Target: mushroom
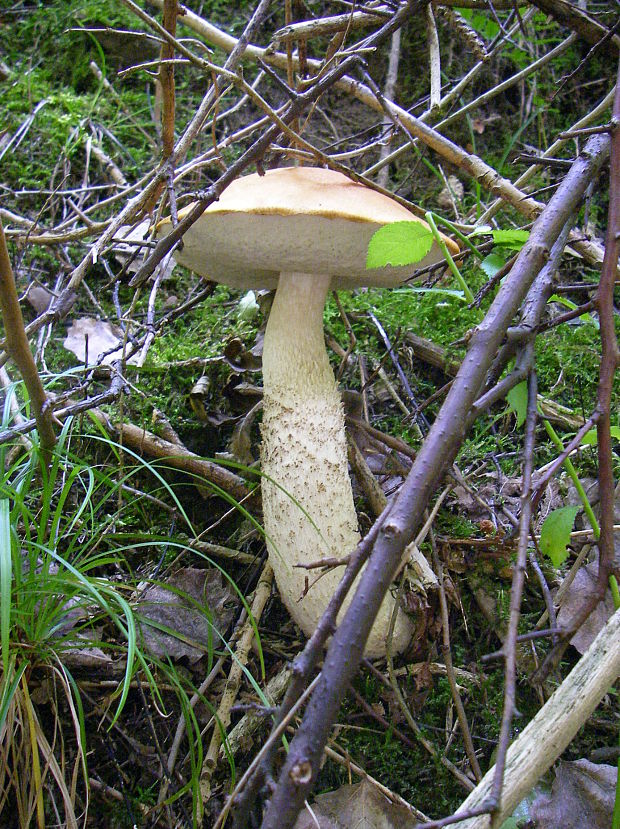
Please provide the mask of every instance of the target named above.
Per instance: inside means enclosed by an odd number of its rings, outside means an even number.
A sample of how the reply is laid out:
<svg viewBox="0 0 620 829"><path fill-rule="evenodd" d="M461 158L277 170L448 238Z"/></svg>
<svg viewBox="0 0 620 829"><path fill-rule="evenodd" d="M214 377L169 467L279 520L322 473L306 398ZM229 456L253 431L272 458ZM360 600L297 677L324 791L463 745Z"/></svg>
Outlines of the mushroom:
<svg viewBox="0 0 620 829"><path fill-rule="evenodd" d="M388 287L398 285L411 276L411 267L388 267L366 270L366 258L370 236L386 223L419 220L396 201L331 170L305 167L274 169L263 175L253 174L235 180L183 236L183 248L175 253L178 262L210 279L240 289L277 288L265 333L263 352L264 401L261 448L263 513L269 555L280 594L290 613L306 635L311 636L343 573L343 565L330 570L319 578L296 566L334 557L341 559L356 548L360 538L348 470L343 406L324 344L323 311L328 291L365 285ZM365 649L369 657L383 656L395 598L386 595ZM412 636L412 622L399 610L392 641L393 652L404 651ZM443 255L435 244L419 267L440 261ZM172 228L168 220L159 226L161 236Z"/></svg>

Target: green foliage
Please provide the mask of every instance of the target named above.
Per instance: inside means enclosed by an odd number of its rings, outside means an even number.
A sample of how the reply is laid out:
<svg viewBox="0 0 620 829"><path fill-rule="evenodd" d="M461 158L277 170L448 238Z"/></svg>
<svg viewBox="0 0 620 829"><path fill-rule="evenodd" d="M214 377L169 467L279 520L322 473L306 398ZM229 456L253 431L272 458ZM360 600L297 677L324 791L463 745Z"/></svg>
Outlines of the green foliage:
<svg viewBox="0 0 620 829"><path fill-rule="evenodd" d="M366 266L368 269L385 267L389 265L396 266L403 266L412 264L420 261L429 253L433 244L433 236L429 229L418 222L412 221L403 221L385 225L375 232L369 243Z"/></svg>
<svg viewBox="0 0 620 829"><path fill-rule="evenodd" d="M598 444L598 438L596 429L592 429L585 434L581 442L582 445L586 445L595 446ZM611 437L616 440L620 440L620 426L615 425L610 428Z"/></svg>
<svg viewBox="0 0 620 829"><path fill-rule="evenodd" d="M596 327L590 324L556 326L536 339L536 364L540 393L545 394L553 388L553 399L581 414L589 405L588 401L595 400L598 380L599 352L600 346L599 335ZM614 393L616 401L617 389Z"/></svg>
<svg viewBox="0 0 620 829"><path fill-rule="evenodd" d="M481 269L489 279L495 276L495 274L505 265L505 260L499 253L493 252L484 258L480 264Z"/></svg>
<svg viewBox="0 0 620 829"><path fill-rule="evenodd" d="M514 229L492 230L492 235L494 243L499 246L508 248L519 251L527 241L529 237L529 231Z"/></svg>
<svg viewBox="0 0 620 829"><path fill-rule="evenodd" d="M6 25L0 28L0 43L13 64L20 64L23 59L29 57L21 51L23 44L34 44L36 48L35 64L27 67L28 71L20 73L25 77L31 73L50 83L72 88L77 92L96 89L97 83L89 69L88 62L93 59L100 63L101 52L92 36L78 29L105 27L138 30L137 19L122 4L106 0L91 0L86 4L73 0L37 0L27 3L22 1L14 4L11 13L4 11L3 16Z"/></svg>
<svg viewBox="0 0 620 829"><path fill-rule="evenodd" d="M510 390L506 398L510 407L515 413L517 417L517 427L521 427L525 421L526 417L528 397L527 382L523 381Z"/></svg>
<svg viewBox="0 0 620 829"><path fill-rule="evenodd" d="M579 510L578 506L567 506L553 511L546 518L542 526L539 544L541 549L550 559L555 567L559 568L567 556L567 549L572 529L576 515Z"/></svg>

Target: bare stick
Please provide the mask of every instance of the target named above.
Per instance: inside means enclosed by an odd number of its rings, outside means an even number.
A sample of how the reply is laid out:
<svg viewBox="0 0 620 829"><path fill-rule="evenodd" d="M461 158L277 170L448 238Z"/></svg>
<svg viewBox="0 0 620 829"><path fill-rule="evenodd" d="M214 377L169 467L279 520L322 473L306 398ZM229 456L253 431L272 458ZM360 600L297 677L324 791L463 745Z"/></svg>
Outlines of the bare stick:
<svg viewBox="0 0 620 829"><path fill-rule="evenodd" d="M620 230L620 130L617 126L620 122L620 83L617 82L612 118L616 126L612 135L610 164L611 168L608 222L604 263L596 299L599 312L602 348L596 411L598 415L597 430L601 521L598 528L591 520L599 548L599 567L595 589L573 617L567 634L547 656L540 670L541 676L545 676L556 663L566 648L573 633L578 630L605 594L611 576L614 570L614 536L613 527L614 505L614 486L611 431L611 402L615 371L620 362L620 353L615 333L613 295L618 256L618 246ZM617 79L620 80L620 60Z"/></svg>
<svg viewBox="0 0 620 829"><path fill-rule="evenodd" d="M56 441L52 417L52 412L35 363L25 331L23 318L19 301L3 228L0 220L0 308L4 325L6 350L13 359L22 377L30 398L39 434L44 461L49 464Z"/></svg>
<svg viewBox="0 0 620 829"><path fill-rule="evenodd" d="M214 486L215 490L220 489L238 500L246 497L250 491L242 478L230 471L189 451L185 447L181 447L130 423L120 423L116 425L122 438L123 445L131 448L135 451L144 452L149 456L162 459L170 466L182 470L195 476L200 481L210 481Z"/></svg>
<svg viewBox="0 0 620 829"><path fill-rule="evenodd" d="M531 515L531 503L530 499L534 449L537 420L537 384L535 372L531 371L528 380L528 399L522 480L521 507L517 560L514 566L510 600L510 612L508 628L503 646L505 663L505 681L503 711L494 778L490 801L493 811L499 811L506 757L515 708L518 623L527 563L527 554Z"/></svg>
<svg viewBox="0 0 620 829"><path fill-rule="evenodd" d="M614 535L613 531L614 509L614 492L613 455L611 435L611 403L615 373L620 361L620 352L615 330L613 297L620 238L620 60L613 112L615 127L611 141L609 209L604 261L596 301L599 313L601 340L601 359L598 390L597 409L600 415L597 425L597 434L600 500L599 579L606 582L613 566L614 554Z"/></svg>
<svg viewBox="0 0 620 829"><path fill-rule="evenodd" d="M394 96L398 74L400 54L401 31L399 28L392 36L387 75L383 93L385 97L391 100ZM377 183L384 187L388 186L389 166L387 164L381 168L377 177ZM389 152L389 140L385 138L381 148L380 161L386 158ZM392 125L391 119L382 123L382 130L389 130ZM430 10L430 4L427 8Z"/></svg>
<svg viewBox="0 0 620 829"><path fill-rule="evenodd" d="M441 651L446 668L446 673L450 686L453 702L455 706L466 752L474 775L477 782L481 780L482 774L475 751L464 706L458 688L452 660L450 641L449 618L447 600L445 592L443 567L439 558L434 537L431 534L433 565L439 584L439 594L442 623L442 640Z"/></svg>
<svg viewBox="0 0 620 829"><path fill-rule="evenodd" d="M244 670L258 623L271 593L271 588L273 581L273 570L269 564L265 564L257 585L249 616L242 629L235 651L235 655L220 704L216 715L216 719L210 743L205 756L200 777L200 786L203 805L209 800L211 791L211 778L218 762L219 751L222 741L222 734L229 726L231 717L230 712L238 693Z"/></svg>
<svg viewBox="0 0 620 829"><path fill-rule="evenodd" d="M159 79L161 86L163 108L162 109L162 156L165 161L172 155L174 147L175 99L174 58L175 46L167 41L161 46L161 63L159 73ZM176 36L177 8L177 0L164 0L163 19L163 25L173 38Z"/></svg>
<svg viewBox="0 0 620 829"><path fill-rule="evenodd" d="M432 110L439 106L441 98L441 62L439 41L435 19L433 12L432 6L428 5L426 11L426 24L429 53L430 81L430 91L429 108Z"/></svg>

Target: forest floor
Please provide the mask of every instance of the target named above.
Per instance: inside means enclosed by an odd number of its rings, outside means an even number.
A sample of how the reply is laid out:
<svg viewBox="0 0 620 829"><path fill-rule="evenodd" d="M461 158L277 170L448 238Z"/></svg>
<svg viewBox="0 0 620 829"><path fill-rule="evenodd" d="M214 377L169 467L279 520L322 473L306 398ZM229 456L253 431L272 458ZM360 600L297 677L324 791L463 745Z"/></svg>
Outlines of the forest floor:
<svg viewBox="0 0 620 829"><path fill-rule="evenodd" d="M177 35L188 54L176 66L176 105L170 110L170 82L156 77L163 39L143 15L162 21L159 9L111 0L30 2L16 0L0 8L0 213L27 333L54 419L53 456L28 419L37 414L23 370L3 354L0 525L0 826L215 826L230 793L262 747L305 639L271 581L260 502L261 357L271 293L234 291L165 260L141 287L133 279L156 246L143 229L170 212L170 196L182 207L238 162L284 106L298 75L246 57L236 77L217 72L227 58L224 38L206 40L186 16L179 16ZM610 196L606 165L579 211L535 330L533 361L538 389L534 449L524 449L533 402L526 378L512 385L472 422L427 506L434 518L414 540L423 561L405 571L398 593L416 628L408 651L389 660L365 660L346 688L314 793L337 792L320 825L353 825L348 785L371 779L375 788L352 790L362 809L406 808L367 825L404 826L452 814L495 761L506 699L505 653L516 659L515 712L507 737L516 738L570 673L615 610L611 589L543 679L540 668L597 584L601 487L595 423L603 345L597 297ZM474 4L460 13L438 3L436 21L406 22L399 47L393 37L368 53L355 78L397 100L405 114L396 128L381 109L335 84L292 125L327 163L344 164L436 217L464 250L455 272L434 268L395 290L361 289L330 295L324 312L325 338L345 407L353 489L362 537L399 493L435 421L475 334L527 239L534 218L505 192L552 145L552 160L528 175L527 198L548 202L587 139L560 136L583 118L590 127L608 124L618 47L593 45L533 6L493 13ZM604 770L602 817L585 797L587 819L608 821L614 798L619 723L617 690L610 689L562 754L562 761L587 761ZM572 796L551 769L505 826L576 827L583 816L559 816L556 797L531 810L531 801L558 786L565 803ZM533 505L517 642L510 636L526 457L531 460ZM252 13L251 4L193 3L195 15L238 38ZM190 130L196 111L216 76L219 87L197 130L158 187L152 183L164 150ZM261 168L308 161L308 147L280 134L257 164ZM411 139L406 112L436 126L456 146ZM273 4L254 37L264 47L285 23L284 4ZM520 344L507 356L504 339L493 384L509 376L522 357ZM314 60L344 48L326 35L303 41ZM480 159L504 181L492 193L470 159ZM310 18L343 13L338 3L311 4ZM610 406L614 447L619 439L617 386ZM429 77L441 86L441 107L428 107ZM620 555L620 503L615 496L615 569ZM584 433L563 465L552 465L580 429ZM433 32L438 35L442 75L433 70ZM602 4L596 25L612 26L611 11ZM351 24L347 45L369 33ZM472 81L451 98L450 91L471 71ZM288 750L283 741L274 763L280 767ZM289 722L288 740L302 718L298 712ZM7 352L11 326L2 305ZM486 214L497 194L503 204Z"/></svg>

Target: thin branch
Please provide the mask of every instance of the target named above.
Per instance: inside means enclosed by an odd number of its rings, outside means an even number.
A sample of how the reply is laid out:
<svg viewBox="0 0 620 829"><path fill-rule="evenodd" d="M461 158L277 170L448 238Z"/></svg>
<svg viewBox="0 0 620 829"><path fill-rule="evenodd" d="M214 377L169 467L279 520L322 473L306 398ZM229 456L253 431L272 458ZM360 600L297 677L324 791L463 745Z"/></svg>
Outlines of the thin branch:
<svg viewBox="0 0 620 829"><path fill-rule="evenodd" d="M509 622L503 645L505 661L505 679L503 712L496 759L495 772L490 797L490 806L493 813L499 809L507 754L515 709L516 675L516 657L518 628L522 595L525 581L531 514L531 503L530 498L537 419L537 380L533 370L529 375L527 412L525 433L518 548L516 561L513 567L513 575L510 600Z"/></svg>
<svg viewBox="0 0 620 829"><path fill-rule="evenodd" d="M611 404L615 373L620 363L620 352L615 330L614 293L616 270L618 260L620 236L620 59L613 112L615 126L611 141L609 209L604 261L596 301L598 307L601 339L601 357L597 403L597 410L600 414L597 427L598 460L600 495L599 579L608 578L614 559L614 537L613 530L614 508L614 492L613 455L611 435Z"/></svg>
<svg viewBox="0 0 620 829"><path fill-rule="evenodd" d="M433 12L432 6L429 5L426 10L426 24L429 54L430 89L429 106L431 111L440 105L441 97L441 61L439 41L435 19Z"/></svg>
<svg viewBox="0 0 620 829"><path fill-rule="evenodd" d="M394 98L398 74L400 55L401 31L399 28L392 36L386 79L383 92L384 97L390 100ZM384 187L388 187L389 169L387 164L381 168L377 177L377 183ZM390 143L389 138L385 138L381 146L380 161L384 160L389 153L389 149ZM391 129L392 125L391 119L382 123L382 130L385 132ZM430 5L426 8L430 11Z"/></svg>
<svg viewBox="0 0 620 829"><path fill-rule="evenodd" d="M42 384L30 347L26 332L3 228L0 220L0 304L5 334L6 350L13 359L21 375L29 395L40 439L44 462L49 465L56 440L53 424L52 410Z"/></svg>
<svg viewBox="0 0 620 829"><path fill-rule="evenodd" d="M433 566L439 582L439 594L442 623L442 640L441 651L443 656L451 691L452 698L456 709L464 745L472 771L477 782L482 779L482 774L473 743L464 706L457 686L452 659L451 651L448 607L444 583L444 570L438 555L434 535L431 535Z"/></svg>
<svg viewBox="0 0 620 829"><path fill-rule="evenodd" d="M175 45L167 40L161 47L161 63L159 73L159 81L161 85L162 99L162 157L165 161L172 155L174 148L175 102L175 92L174 61ZM177 7L177 0L164 0L163 19L163 27L172 37L176 39Z"/></svg>

